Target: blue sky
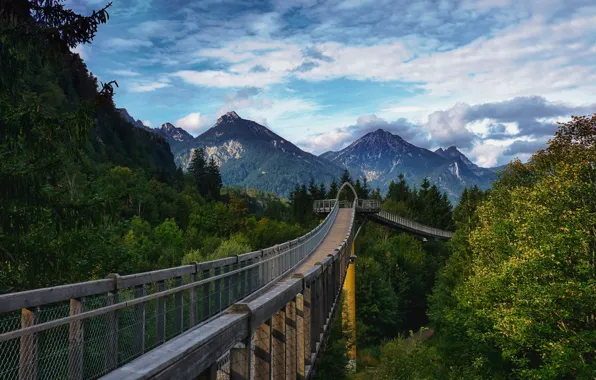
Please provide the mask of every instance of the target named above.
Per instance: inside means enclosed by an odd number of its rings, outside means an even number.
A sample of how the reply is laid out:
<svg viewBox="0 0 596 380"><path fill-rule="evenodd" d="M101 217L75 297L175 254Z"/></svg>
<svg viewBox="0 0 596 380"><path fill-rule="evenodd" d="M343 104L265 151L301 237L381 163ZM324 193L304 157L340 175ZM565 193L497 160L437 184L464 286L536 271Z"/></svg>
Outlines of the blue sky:
<svg viewBox="0 0 596 380"><path fill-rule="evenodd" d="M108 23L101 27L93 44L76 47L91 70L101 81L118 80L115 103L154 128L169 121L196 135L209 128L224 113L233 109L242 117L261 123L304 149L316 153L340 149L372 129L384 128L428 149L455 145L481 166L501 165L518 156L524 161L552 135L558 121L565 121L571 115L596 113L596 3L592 0L331 0L273 0L267 1L227 0L114 0ZM104 0L66 0L67 5L83 14L106 5Z"/></svg>

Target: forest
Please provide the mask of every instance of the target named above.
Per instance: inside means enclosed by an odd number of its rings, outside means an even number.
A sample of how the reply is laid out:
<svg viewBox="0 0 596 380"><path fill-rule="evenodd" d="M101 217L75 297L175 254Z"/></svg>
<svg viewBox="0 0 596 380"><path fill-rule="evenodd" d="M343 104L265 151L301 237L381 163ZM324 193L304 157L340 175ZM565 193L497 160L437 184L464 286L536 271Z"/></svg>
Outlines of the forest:
<svg viewBox="0 0 596 380"><path fill-rule="evenodd" d="M596 372L596 196L596 115L588 117L574 117L568 122L561 124L546 148L535 153L526 164L516 160L508 165L492 188L484 192L475 187L466 189L452 213L438 204L425 211L417 201L427 185L411 190L402 178L392 184L383 205L387 209L447 229L455 227L455 236L446 243L418 240L408 235L396 233L383 227L367 224L356 245L356 279L358 372L350 375L344 367L347 363L346 334L352 327L342 325L338 315L321 368L321 378L432 379L595 379ZM440 199L436 193L431 199Z"/></svg>

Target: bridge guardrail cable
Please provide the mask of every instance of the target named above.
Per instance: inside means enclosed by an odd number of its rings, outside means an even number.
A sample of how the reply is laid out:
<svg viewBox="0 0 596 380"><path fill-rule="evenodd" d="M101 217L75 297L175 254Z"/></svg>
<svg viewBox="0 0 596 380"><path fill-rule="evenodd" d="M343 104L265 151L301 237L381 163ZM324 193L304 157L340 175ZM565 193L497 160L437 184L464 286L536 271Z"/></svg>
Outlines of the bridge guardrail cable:
<svg viewBox="0 0 596 380"><path fill-rule="evenodd" d="M97 378L219 313L234 303L258 291L293 267L312 252L326 236L339 211L335 204L323 222L310 232L292 241L262 250L214 261L125 276L114 275L107 279L10 294L0 295L0 379L72 378Z"/></svg>

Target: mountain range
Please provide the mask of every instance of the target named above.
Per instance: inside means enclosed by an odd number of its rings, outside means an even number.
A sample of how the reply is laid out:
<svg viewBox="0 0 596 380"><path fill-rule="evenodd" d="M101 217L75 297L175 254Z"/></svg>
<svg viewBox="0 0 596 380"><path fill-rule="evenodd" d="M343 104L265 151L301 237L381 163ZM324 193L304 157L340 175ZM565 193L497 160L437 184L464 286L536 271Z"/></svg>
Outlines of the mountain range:
<svg viewBox="0 0 596 380"><path fill-rule="evenodd" d="M403 173L411 187L419 185L425 177L446 193L452 202L456 202L465 187L476 185L484 189L488 188L496 178L497 168L484 168L477 166L454 146L432 151L413 145L399 136L381 129L368 133L342 150L326 152L319 156L306 152L262 125L250 120L243 119L234 111L229 112L219 118L211 128L196 137L170 123L165 123L159 128L148 128L140 120L136 120L123 108L118 110L123 118L135 126L164 137L169 144L177 165L186 171L196 148L203 148L207 155L214 158L220 168L224 184L255 188L287 197L296 184L307 183L311 177L328 185L335 177L338 181L344 169L348 168L353 178L367 178L370 187L379 187L383 193L392 180L396 180L399 173Z"/></svg>

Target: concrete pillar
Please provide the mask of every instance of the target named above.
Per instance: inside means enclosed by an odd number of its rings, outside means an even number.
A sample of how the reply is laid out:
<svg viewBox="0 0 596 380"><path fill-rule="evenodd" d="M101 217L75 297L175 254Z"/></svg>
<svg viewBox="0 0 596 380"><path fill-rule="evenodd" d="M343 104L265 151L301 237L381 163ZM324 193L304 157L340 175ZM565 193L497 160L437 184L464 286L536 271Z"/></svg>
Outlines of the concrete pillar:
<svg viewBox="0 0 596 380"><path fill-rule="evenodd" d="M348 328L351 333L351 338L348 343L350 347L349 354L349 369L352 371L356 371L356 312L355 265L355 260L356 256L352 255L349 262L346 277L344 282L343 289L345 296L345 301L346 309L343 310L342 317L344 326L348 326Z"/></svg>
<svg viewBox="0 0 596 380"><path fill-rule="evenodd" d="M297 375L297 358L299 354L297 343L296 314L296 302L293 300L286 304L285 324L286 332L286 351L285 355L286 365L285 378L288 379L295 380Z"/></svg>
<svg viewBox="0 0 596 380"><path fill-rule="evenodd" d="M254 359L255 367L254 380L271 380L271 320L269 320L256 329L254 336Z"/></svg>
<svg viewBox="0 0 596 380"><path fill-rule="evenodd" d="M285 317L286 313L284 308L273 316L272 321L272 354L271 358L272 370L272 380L281 380L285 379L286 361L286 324Z"/></svg>

